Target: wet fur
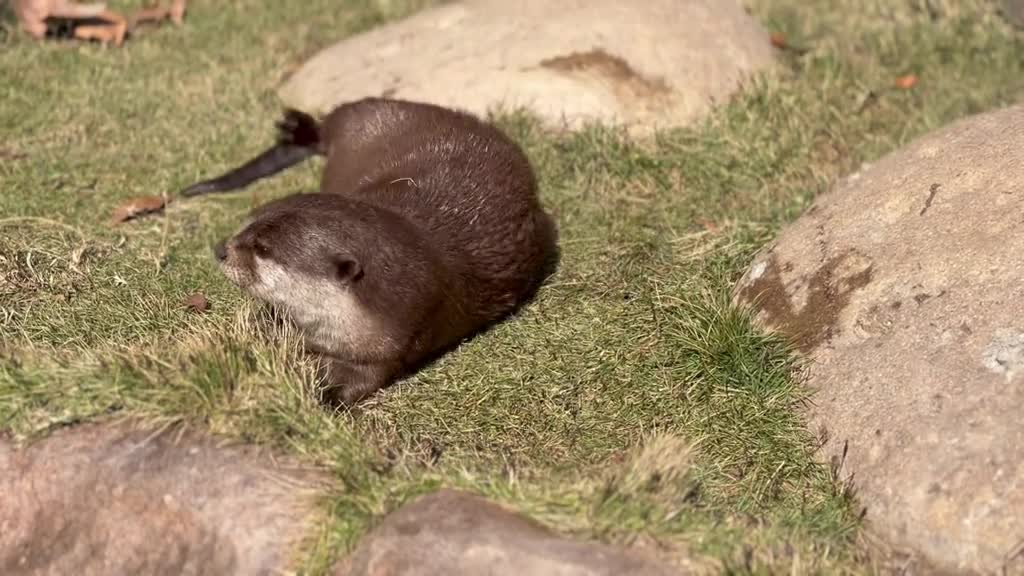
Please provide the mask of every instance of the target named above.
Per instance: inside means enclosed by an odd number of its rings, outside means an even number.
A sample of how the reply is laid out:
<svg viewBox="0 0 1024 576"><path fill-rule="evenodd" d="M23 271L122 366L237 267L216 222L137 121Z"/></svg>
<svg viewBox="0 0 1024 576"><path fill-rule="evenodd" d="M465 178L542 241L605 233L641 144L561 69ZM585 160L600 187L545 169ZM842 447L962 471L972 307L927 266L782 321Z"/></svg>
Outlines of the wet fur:
<svg viewBox="0 0 1024 576"><path fill-rule="evenodd" d="M326 156L320 193L292 195L256 209L247 225L215 250L227 277L253 296L283 311L302 330L308 348L325 359L331 400L349 405L413 372L524 306L558 265L557 228L539 204L534 173L521 149L498 129L470 115L427 104L374 98L341 105L320 123L298 112L287 113L275 145L234 171L187 188L189 196L237 189L269 176L315 154Z"/></svg>

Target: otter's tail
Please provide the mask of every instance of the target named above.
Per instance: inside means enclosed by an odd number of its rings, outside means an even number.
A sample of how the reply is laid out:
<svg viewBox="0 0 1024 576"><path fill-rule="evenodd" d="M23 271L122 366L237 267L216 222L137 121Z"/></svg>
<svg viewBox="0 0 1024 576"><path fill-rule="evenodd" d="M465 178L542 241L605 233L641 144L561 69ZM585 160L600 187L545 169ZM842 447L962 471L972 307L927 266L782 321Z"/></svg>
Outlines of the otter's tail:
<svg viewBox="0 0 1024 576"><path fill-rule="evenodd" d="M289 109L277 124L278 132L277 143L256 157L237 168L215 178L196 183L180 192L180 196L191 197L212 193L231 191L246 187L257 180L274 175L312 156L321 152L320 128L318 122L311 116L296 110Z"/></svg>

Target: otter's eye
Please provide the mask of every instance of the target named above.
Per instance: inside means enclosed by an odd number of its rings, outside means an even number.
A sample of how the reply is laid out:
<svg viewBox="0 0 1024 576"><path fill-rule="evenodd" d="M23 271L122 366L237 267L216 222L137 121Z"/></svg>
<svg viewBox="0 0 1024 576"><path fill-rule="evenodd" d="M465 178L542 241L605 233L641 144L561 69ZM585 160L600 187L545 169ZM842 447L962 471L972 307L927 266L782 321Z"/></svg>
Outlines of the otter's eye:
<svg viewBox="0 0 1024 576"><path fill-rule="evenodd" d="M269 247L266 243L259 239L254 242L253 247L253 251L255 255L259 257L264 258L268 257L270 252Z"/></svg>

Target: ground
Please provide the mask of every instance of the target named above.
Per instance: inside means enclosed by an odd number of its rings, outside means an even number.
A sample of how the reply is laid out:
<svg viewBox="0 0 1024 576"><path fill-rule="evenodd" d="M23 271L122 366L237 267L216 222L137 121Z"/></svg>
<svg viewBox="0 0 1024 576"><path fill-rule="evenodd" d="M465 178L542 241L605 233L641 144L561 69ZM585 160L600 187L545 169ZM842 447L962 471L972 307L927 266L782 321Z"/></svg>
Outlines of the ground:
<svg viewBox="0 0 1024 576"><path fill-rule="evenodd" d="M330 520L312 532L300 558L305 573L321 573L385 512L439 484L469 488L524 511L564 532L611 542L644 541L714 559L734 573L869 573L875 569L860 518L862 507L841 469L816 452L819 431L806 429L799 412L807 400L794 347L753 327L749 314L730 305L729 290L759 248L842 175L932 128L1024 97L1024 39L995 17L995 3L978 0L754 0L750 11L799 50L782 53L779 74L759 79L705 122L642 142L600 125L572 135L544 130L526 112L503 112L497 119L525 148L539 173L543 200L561 223L563 266L532 306L424 372L364 404L356 413L331 413L314 403L312 369L296 360L295 339L221 277L212 262L210 245L232 231L252 205L316 186L319 163L311 162L242 193L171 204L165 215L114 226L108 222L115 206L134 196L169 193L240 162L269 142L278 108L273 89L304 58L340 37L431 3L408 0L279 2L243 0L226 4L193 2L184 28L154 29L116 49L55 43L39 46L16 33L8 15L0 34L0 317L0 429L23 441L66 425L113 415L176 421L281 449L327 468L339 487L322 503ZM205 315L187 311L181 302L198 291L213 305ZM909 90L895 87L897 78L912 73L919 79Z"/></svg>

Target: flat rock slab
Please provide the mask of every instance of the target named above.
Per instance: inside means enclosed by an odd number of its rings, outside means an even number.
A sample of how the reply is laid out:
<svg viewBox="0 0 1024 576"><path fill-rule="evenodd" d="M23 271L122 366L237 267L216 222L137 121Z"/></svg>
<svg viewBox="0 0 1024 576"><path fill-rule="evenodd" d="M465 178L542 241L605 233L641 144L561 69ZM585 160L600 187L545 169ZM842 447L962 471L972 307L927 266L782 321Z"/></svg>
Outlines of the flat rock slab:
<svg viewBox="0 0 1024 576"><path fill-rule="evenodd" d="M211 438L173 428L158 432L139 430L123 425L85 425L66 429L18 451L0 438L0 572L6 576L143 574L150 575L248 575L279 574L291 564L294 547L314 520L315 477L309 472L277 466L269 456L250 447L224 445Z"/></svg>
<svg viewBox="0 0 1024 576"><path fill-rule="evenodd" d="M789 335L811 358L808 377L815 392L812 418L828 432L828 451L837 455L848 440L846 470L855 474L855 483L872 525L897 544L917 550L940 568L960 573L1024 570L1024 420L1021 415L1024 405L1024 105L962 120L923 138L856 174L822 197L757 258L737 288L739 299L756 304L762 322Z"/></svg>
<svg viewBox="0 0 1024 576"><path fill-rule="evenodd" d="M537 523L477 496L452 490L442 490L418 499L387 516L377 528L365 537L350 557L340 564L336 572L337 576L512 576L534 575L557 576L666 576L684 573L606 545L569 540L556 535Z"/></svg>
<svg viewBox="0 0 1024 576"><path fill-rule="evenodd" d="M466 0L433 8L344 40L313 57L285 82L278 94L286 105L314 114L324 114L343 102L374 95L429 102L485 115L490 109L527 107L551 124L577 126L586 119L649 128L684 124L708 111L714 101L724 100L737 89L745 78L768 67L774 60L768 34L733 0L646 0L637 3L614 0Z"/></svg>

